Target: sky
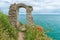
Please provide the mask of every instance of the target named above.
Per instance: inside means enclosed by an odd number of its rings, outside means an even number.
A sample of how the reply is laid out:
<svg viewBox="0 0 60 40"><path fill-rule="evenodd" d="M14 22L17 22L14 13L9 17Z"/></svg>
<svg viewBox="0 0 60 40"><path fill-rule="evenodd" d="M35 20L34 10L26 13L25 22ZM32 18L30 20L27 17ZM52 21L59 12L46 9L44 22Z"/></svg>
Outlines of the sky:
<svg viewBox="0 0 60 40"><path fill-rule="evenodd" d="M27 5L31 5L33 8L33 9L32 13L35 14L60 14L60 0L0 0L0 10L2 11L6 14L8 14L10 5L16 3L23 3ZM19 8L19 13L26 13L26 9L22 8L20 10ZM22 12L22 10L23 10L23 11Z"/></svg>

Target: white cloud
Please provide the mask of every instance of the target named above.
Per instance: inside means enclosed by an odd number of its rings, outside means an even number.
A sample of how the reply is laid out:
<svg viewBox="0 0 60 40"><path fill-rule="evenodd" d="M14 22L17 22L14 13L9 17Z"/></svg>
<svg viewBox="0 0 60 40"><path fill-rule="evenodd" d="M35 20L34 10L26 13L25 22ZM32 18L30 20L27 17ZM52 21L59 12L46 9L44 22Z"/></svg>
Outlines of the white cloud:
<svg viewBox="0 0 60 40"><path fill-rule="evenodd" d="M0 0L2 2L7 2L11 3L13 1L11 0Z"/></svg>
<svg viewBox="0 0 60 40"><path fill-rule="evenodd" d="M60 0L0 0L0 8L3 7L5 8L6 7L7 8L7 5L9 7L10 4L12 4L12 3L24 3L28 5L30 5L33 6L33 8L34 10L33 10L34 12L40 12L42 10L42 12L46 11L46 10L49 10L47 12L50 11L51 12L50 10L52 10L52 11L56 9L60 9ZM8 3L6 3L7 1ZM8 3L9 3L9 4ZM45 10L46 9L46 10Z"/></svg>
<svg viewBox="0 0 60 40"><path fill-rule="evenodd" d="M42 10L44 8L37 7L33 7L33 10L36 11Z"/></svg>

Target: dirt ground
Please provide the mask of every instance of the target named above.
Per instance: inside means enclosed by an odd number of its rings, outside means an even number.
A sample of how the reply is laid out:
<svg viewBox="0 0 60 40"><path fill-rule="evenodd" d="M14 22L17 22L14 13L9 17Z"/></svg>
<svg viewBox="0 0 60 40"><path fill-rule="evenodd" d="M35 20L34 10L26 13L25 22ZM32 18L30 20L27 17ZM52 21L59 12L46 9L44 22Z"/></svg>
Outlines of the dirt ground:
<svg viewBox="0 0 60 40"><path fill-rule="evenodd" d="M18 35L19 35L18 40L24 40L24 33L23 32L19 32Z"/></svg>

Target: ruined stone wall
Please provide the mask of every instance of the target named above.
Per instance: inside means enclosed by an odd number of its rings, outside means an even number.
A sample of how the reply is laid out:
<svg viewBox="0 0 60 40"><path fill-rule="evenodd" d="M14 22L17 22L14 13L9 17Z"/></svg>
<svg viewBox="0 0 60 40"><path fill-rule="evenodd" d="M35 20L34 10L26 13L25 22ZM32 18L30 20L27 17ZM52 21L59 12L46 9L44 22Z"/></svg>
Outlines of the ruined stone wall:
<svg viewBox="0 0 60 40"><path fill-rule="evenodd" d="M11 4L10 8L9 9L9 16L8 14L10 22L12 26L18 27L19 25L18 18L19 8L21 8L21 7L26 9L26 13L27 11L26 15L27 23L25 24L29 25L33 23L33 18L31 14L32 10L33 10L32 6L29 6L22 3L17 4L15 3L16 4Z"/></svg>
<svg viewBox="0 0 60 40"><path fill-rule="evenodd" d="M31 14L33 9L32 8L31 6L28 6L26 12L27 12L26 17L27 21L27 25L32 25L33 23L33 19L32 14Z"/></svg>
<svg viewBox="0 0 60 40"><path fill-rule="evenodd" d="M17 26L17 9L16 4L11 4L10 8L8 9L10 9L9 12L9 18L10 22L13 26Z"/></svg>

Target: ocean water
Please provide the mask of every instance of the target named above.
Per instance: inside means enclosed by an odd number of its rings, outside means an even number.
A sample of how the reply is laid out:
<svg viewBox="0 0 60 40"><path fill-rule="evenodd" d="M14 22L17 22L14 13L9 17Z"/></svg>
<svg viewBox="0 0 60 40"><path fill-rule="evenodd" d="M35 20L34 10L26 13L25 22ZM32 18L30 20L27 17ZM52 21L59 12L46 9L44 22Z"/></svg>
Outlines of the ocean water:
<svg viewBox="0 0 60 40"><path fill-rule="evenodd" d="M52 15L46 14L48 15L44 14L32 14L34 21L34 23L43 27L45 31L46 30L50 32L46 32L47 35L55 40L60 40L60 15ZM26 15L25 14L21 14L18 16L18 20L25 24L26 24Z"/></svg>

